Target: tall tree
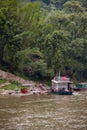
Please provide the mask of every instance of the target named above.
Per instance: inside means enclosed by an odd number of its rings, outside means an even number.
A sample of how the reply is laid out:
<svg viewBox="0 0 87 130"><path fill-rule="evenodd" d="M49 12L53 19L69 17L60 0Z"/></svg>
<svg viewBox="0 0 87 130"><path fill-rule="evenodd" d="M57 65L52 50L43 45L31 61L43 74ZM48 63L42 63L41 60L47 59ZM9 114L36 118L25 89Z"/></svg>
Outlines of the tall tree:
<svg viewBox="0 0 87 130"><path fill-rule="evenodd" d="M64 4L64 9L69 13L78 13L86 11L85 10L82 6L81 2L75 1L69 1Z"/></svg>
<svg viewBox="0 0 87 130"><path fill-rule="evenodd" d="M45 55L47 62L49 68L52 67L54 71L54 72L58 72L58 70L61 70L61 72L63 68L64 70L64 54L65 56L67 49L66 51L67 44L66 44L68 39L67 38L67 34L66 36L65 32L59 31L54 31L50 36L49 34L46 40L46 46L45 51L46 49L46 55Z"/></svg>
<svg viewBox="0 0 87 130"><path fill-rule="evenodd" d="M9 52L10 56L9 54L9 60L10 59L9 61L6 61L10 63L13 58L13 57L16 52L16 51L20 49L20 45L19 44L20 42L16 40L15 42L14 36L20 32L19 26L19 22L17 21L19 21L18 17L17 13L18 15L18 4L17 0L11 0L13 1L7 0L5 0L0 3L1 4L0 15L0 57L1 61L3 60L7 60L6 58L4 59L4 53L7 53L8 54L8 52ZM9 49L10 50L7 52L8 48L7 50L8 47Z"/></svg>
<svg viewBox="0 0 87 130"><path fill-rule="evenodd" d="M23 39L24 47L25 48L29 47L33 47L37 45L37 41L39 34L38 36L40 28L39 26L40 26L41 13L40 10L40 4L41 3L37 2L32 3L30 2L28 3L24 5L23 5L19 12L20 12L20 16L21 30L22 32L18 35L16 36L21 38Z"/></svg>

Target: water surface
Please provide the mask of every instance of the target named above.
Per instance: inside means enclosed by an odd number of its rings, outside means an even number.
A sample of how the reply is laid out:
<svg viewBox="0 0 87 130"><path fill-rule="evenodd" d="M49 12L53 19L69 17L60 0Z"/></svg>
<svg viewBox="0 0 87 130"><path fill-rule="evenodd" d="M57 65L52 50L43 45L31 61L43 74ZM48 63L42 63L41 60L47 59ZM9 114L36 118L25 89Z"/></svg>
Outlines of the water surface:
<svg viewBox="0 0 87 130"><path fill-rule="evenodd" d="M7 96L1 96L0 94L0 130L87 130L87 91L85 92L80 92L80 95L65 96L51 95L53 94L47 95L37 95L21 97L17 97L9 95Z"/></svg>

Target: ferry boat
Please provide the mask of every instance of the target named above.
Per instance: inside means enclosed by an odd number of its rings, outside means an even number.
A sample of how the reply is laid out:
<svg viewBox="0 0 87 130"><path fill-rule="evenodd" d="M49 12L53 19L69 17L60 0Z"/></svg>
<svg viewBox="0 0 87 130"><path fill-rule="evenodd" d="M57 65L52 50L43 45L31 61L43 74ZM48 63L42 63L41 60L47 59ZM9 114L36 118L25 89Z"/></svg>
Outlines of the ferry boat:
<svg viewBox="0 0 87 130"><path fill-rule="evenodd" d="M72 95L73 93L73 82L69 80L71 79L69 78L65 77L67 76L62 76L61 78L60 73L58 77L57 74L54 78L53 80L52 78L52 92L58 95Z"/></svg>

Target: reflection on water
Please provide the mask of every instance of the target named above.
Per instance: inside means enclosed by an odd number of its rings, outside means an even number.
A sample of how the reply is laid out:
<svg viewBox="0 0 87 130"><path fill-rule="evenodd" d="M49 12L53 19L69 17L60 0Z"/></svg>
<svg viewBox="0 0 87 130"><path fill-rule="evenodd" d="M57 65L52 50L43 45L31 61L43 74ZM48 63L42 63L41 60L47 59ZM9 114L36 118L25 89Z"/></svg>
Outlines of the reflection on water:
<svg viewBox="0 0 87 130"><path fill-rule="evenodd" d="M87 130L87 92L80 92L80 95L67 96L49 95L38 95L23 97L12 97L11 95L9 96L1 96L0 94L0 130Z"/></svg>

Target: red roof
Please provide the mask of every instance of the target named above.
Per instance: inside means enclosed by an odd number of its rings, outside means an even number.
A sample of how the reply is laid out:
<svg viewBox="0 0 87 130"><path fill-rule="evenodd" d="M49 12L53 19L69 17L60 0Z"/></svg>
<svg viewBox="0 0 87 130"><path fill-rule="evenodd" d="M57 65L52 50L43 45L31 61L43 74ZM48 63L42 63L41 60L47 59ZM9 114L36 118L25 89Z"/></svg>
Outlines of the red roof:
<svg viewBox="0 0 87 130"><path fill-rule="evenodd" d="M67 80L67 78L68 77L64 76L63 75L62 80Z"/></svg>

